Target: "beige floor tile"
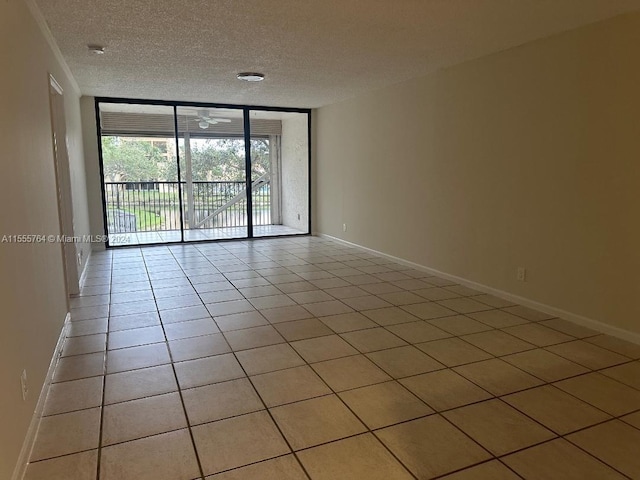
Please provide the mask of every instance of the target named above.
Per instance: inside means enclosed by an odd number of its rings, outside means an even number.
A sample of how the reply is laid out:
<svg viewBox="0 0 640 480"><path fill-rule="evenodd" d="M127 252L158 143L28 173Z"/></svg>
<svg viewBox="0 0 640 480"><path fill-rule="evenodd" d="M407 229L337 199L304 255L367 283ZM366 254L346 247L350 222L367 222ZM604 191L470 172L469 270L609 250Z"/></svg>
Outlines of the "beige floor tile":
<svg viewBox="0 0 640 480"><path fill-rule="evenodd" d="M598 423L610 419L610 416L551 385L546 385L541 387L531 389L503 397L502 399L509 404L558 434L563 435Z"/></svg>
<svg viewBox="0 0 640 480"><path fill-rule="evenodd" d="M622 480L624 477L604 464L563 439L557 439L550 442L535 446L503 458L504 462L517 472L524 478L547 479L557 478L565 480Z"/></svg>
<svg viewBox="0 0 640 480"><path fill-rule="evenodd" d="M108 346L109 350L124 348L155 343L164 342L165 338L162 327L158 326L151 326L140 328L127 330L117 331L109 333L109 342Z"/></svg>
<svg viewBox="0 0 640 480"><path fill-rule="evenodd" d="M236 351L244 350L286 342L284 339L272 326L268 325L240 330L224 332L225 337L233 350Z"/></svg>
<svg viewBox="0 0 640 480"><path fill-rule="evenodd" d="M489 310L493 308L485 304L472 299L473 298L452 298L454 299L441 300L437 302L439 304L449 309L459 313L470 313Z"/></svg>
<svg viewBox="0 0 640 480"><path fill-rule="evenodd" d="M455 471L490 458L490 454L437 414L427 417L390 427L377 431L376 435L417 478L427 479Z"/></svg>
<svg viewBox="0 0 640 480"><path fill-rule="evenodd" d="M408 378L401 380L400 383L406 387L420 398L426 402L429 406L437 411L441 411L450 409L491 398L493 396L451 370L447 369Z"/></svg>
<svg viewBox="0 0 640 480"><path fill-rule="evenodd" d="M460 295L444 288L436 287L432 287L430 288L426 288L415 290L414 289L413 293L417 294L426 299L433 301L445 300L460 297Z"/></svg>
<svg viewBox="0 0 640 480"><path fill-rule="evenodd" d="M504 331L527 342L540 347L552 345L574 340L574 338L555 330L536 323L525 324L506 328L502 331Z"/></svg>
<svg viewBox="0 0 640 480"><path fill-rule="evenodd" d="M211 315L205 306L193 306L189 307L178 308L174 309L162 310L160 312L161 323L165 324L181 322L192 320L211 318Z"/></svg>
<svg viewBox="0 0 640 480"><path fill-rule="evenodd" d="M54 382L60 382L95 376L104 375L105 363L105 352L60 358L55 369L53 379Z"/></svg>
<svg viewBox="0 0 640 480"><path fill-rule="evenodd" d="M550 439L554 437L553 433L498 399L494 399L446 412L443 415L494 455L503 455Z"/></svg>
<svg viewBox="0 0 640 480"><path fill-rule="evenodd" d="M299 304L304 304L335 300L335 297L321 290L310 290L294 293L288 294L292 299ZM350 287L341 287L344 288L352 288Z"/></svg>
<svg viewBox="0 0 640 480"><path fill-rule="evenodd" d="M102 450L100 469L100 480L121 480L125 479L148 480L190 480L200 477L199 469L195 454L188 430L184 429L107 447Z"/></svg>
<svg viewBox="0 0 640 480"><path fill-rule="evenodd" d="M465 335L462 339L482 349L495 356L502 356L528 350L535 348L535 346L527 342L521 340L500 330L493 330L469 335Z"/></svg>
<svg viewBox="0 0 640 480"><path fill-rule="evenodd" d="M290 453L290 450L272 420L266 412L256 412L241 416L193 427L193 436L205 475L209 475Z"/></svg>
<svg viewBox="0 0 640 480"><path fill-rule="evenodd" d="M423 320L427 320L449 316L456 315L456 312L438 304L433 302L426 302L424 303L412 304L403 306L402 309Z"/></svg>
<svg viewBox="0 0 640 480"><path fill-rule="evenodd" d="M495 308L503 308L513 306L513 302L504 299L488 294L482 294L474 297L474 299L481 302L491 306Z"/></svg>
<svg viewBox="0 0 640 480"><path fill-rule="evenodd" d="M640 408L640 392L617 381L606 376L596 373L592 373L554 383L557 387L606 412L612 415L617 416L624 415Z"/></svg>
<svg viewBox="0 0 640 480"><path fill-rule="evenodd" d="M308 478L302 468L293 455L287 455L264 461L251 465L215 475L207 477L207 480L307 480Z"/></svg>
<svg viewBox="0 0 640 480"><path fill-rule="evenodd" d="M372 430L384 427L433 413L432 409L427 406L415 396L399 384L395 382L388 382L339 393L339 395L354 413Z"/></svg>
<svg viewBox="0 0 640 480"><path fill-rule="evenodd" d="M499 359L492 359L471 364L455 367L454 370L468 379L496 396L503 395L539 385L544 382L528 374Z"/></svg>
<svg viewBox="0 0 640 480"><path fill-rule="evenodd" d="M364 426L335 395L330 395L272 408L271 413L283 433L294 450L306 448L353 435L367 431Z"/></svg>
<svg viewBox="0 0 640 480"><path fill-rule="evenodd" d="M507 312L503 310L491 310L487 311L479 312L467 314L471 317L494 328L503 328L518 325L529 323L529 321L518 316Z"/></svg>
<svg viewBox="0 0 640 480"><path fill-rule="evenodd" d="M406 341L413 344L445 338L451 337L452 335L424 321L416 321L418 322L405 323L384 327L393 333Z"/></svg>
<svg viewBox="0 0 640 480"><path fill-rule="evenodd" d="M316 338L303 340L291 343L291 345L306 361L310 363L343 357L351 355L358 354L358 351L337 335L332 335Z"/></svg>
<svg viewBox="0 0 640 480"><path fill-rule="evenodd" d="M243 288L239 290L242 295L247 298L253 298L265 296L277 295L283 293L281 290L274 286L270 285L266 285L264 286L260 286Z"/></svg>
<svg viewBox="0 0 640 480"><path fill-rule="evenodd" d="M622 420L638 429L640 429L640 411L639 411L632 414L622 417Z"/></svg>
<svg viewBox="0 0 640 480"><path fill-rule="evenodd" d="M349 313L322 317L321 321L335 332L338 333L343 333L375 327L378 325L359 312Z"/></svg>
<svg viewBox="0 0 640 480"><path fill-rule="evenodd" d="M388 293L399 292L403 291L403 289L391 283L385 282L378 283L364 284L360 286L362 290L370 294L379 295Z"/></svg>
<svg viewBox="0 0 640 480"><path fill-rule="evenodd" d="M342 391L382 382L392 379L372 362L362 355L353 356L335 359L313 364L312 367L334 391Z"/></svg>
<svg viewBox="0 0 640 480"><path fill-rule="evenodd" d="M252 311L256 309L248 300L233 300L230 301L207 304L206 307L211 316L215 317L220 316Z"/></svg>
<svg viewBox="0 0 640 480"><path fill-rule="evenodd" d="M338 300L333 300L331 301L327 301L314 303L304 304L304 308L312 314L317 317L333 315L351 312L355 311L352 308Z"/></svg>
<svg viewBox="0 0 640 480"><path fill-rule="evenodd" d="M269 324L267 320L259 311L250 311L252 312L247 312L215 317L215 322L221 331L228 331L237 330L259 326L265 325Z"/></svg>
<svg viewBox="0 0 640 480"><path fill-rule="evenodd" d="M424 302L424 297L408 291L400 291L398 292L394 292L378 294L378 297L391 304L396 306L403 305L407 305Z"/></svg>
<svg viewBox="0 0 640 480"><path fill-rule="evenodd" d="M279 323L275 325L276 330L289 342L299 340L333 334L333 331L318 319L313 318L307 319Z"/></svg>
<svg viewBox="0 0 640 480"><path fill-rule="evenodd" d="M113 316L109 318L108 325L109 332L152 326L161 324L158 312L146 312L146 313L122 316ZM206 316L210 318L208 314Z"/></svg>
<svg viewBox="0 0 640 480"><path fill-rule="evenodd" d="M381 327L355 331L341 334L341 337L361 352L364 353L406 345L407 343L387 330Z"/></svg>
<svg viewBox="0 0 640 480"><path fill-rule="evenodd" d="M493 358L490 354L458 338L453 337L418 344L415 346L448 367L458 366L464 364Z"/></svg>
<svg viewBox="0 0 640 480"><path fill-rule="evenodd" d="M405 347L392 348L367 354L366 356L386 372L394 378L400 378L432 371L444 368L444 366L419 350L412 346L403 346Z"/></svg>
<svg viewBox="0 0 640 480"><path fill-rule="evenodd" d="M554 315L550 315L543 312L519 305L504 308L504 311L517 315L528 320L536 322L549 319L555 317Z"/></svg>
<svg viewBox="0 0 640 480"><path fill-rule="evenodd" d="M164 329L166 336L169 341L219 333L220 331L212 319L208 318L209 319L202 319L170 324L165 325Z"/></svg>
<svg viewBox="0 0 640 480"><path fill-rule="evenodd" d="M174 365L180 387L183 389L221 382L244 377L245 375L240 365L237 361L233 354L224 354L222 355L177 363Z"/></svg>
<svg viewBox="0 0 640 480"><path fill-rule="evenodd" d="M629 477L635 479L640 478L640 455L638 455L638 445L640 445L640 431L618 420L614 420L570 435L567 439Z"/></svg>
<svg viewBox="0 0 640 480"><path fill-rule="evenodd" d="M289 344L279 344L237 352L236 356L248 375L253 375L304 365L304 361Z"/></svg>
<svg viewBox="0 0 640 480"><path fill-rule="evenodd" d="M636 361L603 370L601 373L629 386L633 387L638 390L640 390L640 361Z"/></svg>
<svg viewBox="0 0 640 480"><path fill-rule="evenodd" d="M95 480L97 468L97 460L98 454L96 449L91 451L84 452L28 464L26 474L23 480Z"/></svg>
<svg viewBox="0 0 640 480"><path fill-rule="evenodd" d="M103 377L100 376L60 383L52 384L49 390L44 409L43 415L52 415L101 406L102 400Z"/></svg>
<svg viewBox="0 0 640 480"><path fill-rule="evenodd" d="M89 335L78 337L72 337L65 340L64 346L62 352L62 357L77 355L106 351L106 334L102 333L100 334Z"/></svg>
<svg viewBox="0 0 640 480"><path fill-rule="evenodd" d="M169 342L169 346L174 363L176 362L217 355L230 352L231 350L224 337L221 333L189 338Z"/></svg>
<svg viewBox="0 0 640 480"><path fill-rule="evenodd" d="M503 360L549 383L588 372L588 369L564 358L542 349L535 349L502 357Z"/></svg>
<svg viewBox="0 0 640 480"><path fill-rule="evenodd" d="M518 476L497 460L493 460L473 467L468 468L456 473L442 477L442 480L518 480L522 477Z"/></svg>
<svg viewBox="0 0 640 480"><path fill-rule="evenodd" d="M463 315L457 315L428 321L428 323L437 327L447 332L457 336L481 332L490 330L492 328L483 323Z"/></svg>
<svg viewBox="0 0 640 480"><path fill-rule="evenodd" d="M278 285L278 289L284 293L289 294L302 292L306 291L317 290L318 288L314 285L307 281L300 281L298 282L294 282L282 284Z"/></svg>
<svg viewBox="0 0 640 480"><path fill-rule="evenodd" d="M66 333L68 337L73 337L96 334L103 334L107 332L108 328L108 321L106 318L100 319L77 321L70 322Z"/></svg>
<svg viewBox="0 0 640 480"><path fill-rule="evenodd" d="M172 392L178 390L173 369L170 365L163 365L159 366L107 375L105 378L105 392L104 401L105 405L116 403Z"/></svg>
<svg viewBox="0 0 640 480"><path fill-rule="evenodd" d="M159 343L150 345L134 347L110 351L107 354L107 373L114 373L171 363L168 350L166 343Z"/></svg>
<svg viewBox="0 0 640 480"><path fill-rule="evenodd" d="M364 311L361 313L381 326L395 325L403 323L414 322L419 319L417 317L397 307L388 307L390 308L384 308Z"/></svg>
<svg viewBox="0 0 640 480"><path fill-rule="evenodd" d="M264 406L248 379L244 378L235 380L183 390L182 395L186 411L191 425L195 425L249 413L264 409Z"/></svg>
<svg viewBox="0 0 640 480"><path fill-rule="evenodd" d="M102 438L103 446L128 441L169 431L186 428L187 424L179 394L175 392L116 404L104 406L102 430Z"/></svg>
<svg viewBox="0 0 640 480"><path fill-rule="evenodd" d="M569 321L559 318L554 318L552 319L543 321L539 324L549 327L566 334L578 338L585 338L595 336L599 334L597 331L581 326Z"/></svg>
<svg viewBox="0 0 640 480"><path fill-rule="evenodd" d="M373 435L369 433L345 439L299 452L298 456L313 480L357 479L376 480L409 480L413 478L404 468L379 442Z"/></svg>
<svg viewBox="0 0 640 480"><path fill-rule="evenodd" d="M545 348L548 350L567 359L591 369L600 369L620 364L629 361L628 358L584 341L578 340L576 341L552 346Z"/></svg>
<svg viewBox="0 0 640 480"><path fill-rule="evenodd" d="M621 339L607 335L599 335L585 339L585 341L628 357L632 359L640 359L640 345L625 341Z"/></svg>
<svg viewBox="0 0 640 480"><path fill-rule="evenodd" d="M251 378L252 382L267 406L271 407L328 394L332 393L331 391L316 373L308 366L300 366L292 368L258 375Z"/></svg>
<svg viewBox="0 0 640 480"><path fill-rule="evenodd" d="M286 294L281 294L277 295L273 295L252 298L248 301L257 309L265 309L281 307L288 306L292 306L296 304L296 302Z"/></svg>
<svg viewBox="0 0 640 480"><path fill-rule="evenodd" d="M259 311L272 324L289 321L311 318L313 315L303 307L295 305L297 306L289 306L270 309L265 309Z"/></svg>
<svg viewBox="0 0 640 480"><path fill-rule="evenodd" d="M100 430L100 407L46 417L42 417L33 450L29 461L36 461L87 450L96 449L98 446Z"/></svg>

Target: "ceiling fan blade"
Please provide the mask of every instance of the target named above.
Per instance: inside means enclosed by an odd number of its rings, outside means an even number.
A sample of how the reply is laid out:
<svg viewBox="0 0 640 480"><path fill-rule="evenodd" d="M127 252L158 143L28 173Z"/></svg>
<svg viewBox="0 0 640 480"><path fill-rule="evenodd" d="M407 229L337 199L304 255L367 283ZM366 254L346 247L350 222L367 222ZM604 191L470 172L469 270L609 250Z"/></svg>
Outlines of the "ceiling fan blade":
<svg viewBox="0 0 640 480"><path fill-rule="evenodd" d="M232 120L231 119L216 117L211 117L211 120L213 120L217 123L231 123Z"/></svg>

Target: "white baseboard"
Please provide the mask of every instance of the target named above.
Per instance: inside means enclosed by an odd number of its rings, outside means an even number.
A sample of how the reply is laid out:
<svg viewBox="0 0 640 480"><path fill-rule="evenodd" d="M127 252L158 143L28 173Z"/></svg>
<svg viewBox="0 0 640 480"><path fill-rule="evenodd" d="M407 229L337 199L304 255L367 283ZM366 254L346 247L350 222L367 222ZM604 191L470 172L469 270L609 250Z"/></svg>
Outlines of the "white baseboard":
<svg viewBox="0 0 640 480"><path fill-rule="evenodd" d="M514 303L528 307L572 322L577 324L636 344L640 344L640 333L630 331L596 320L526 298L460 277L453 275L400 258L351 242L330 235L319 233L314 233L315 236L328 239L351 246L414 268L455 282L473 289L487 293Z"/></svg>
<svg viewBox="0 0 640 480"><path fill-rule="evenodd" d="M70 313L67 312L63 326L54 351L52 357L43 386L40 392L39 398L25 438L22 447L17 463L12 476L12 480L21 480L24 478L29 459L34 445L48 393L52 382L53 376L58 359L61 355L64 342L70 322Z"/></svg>

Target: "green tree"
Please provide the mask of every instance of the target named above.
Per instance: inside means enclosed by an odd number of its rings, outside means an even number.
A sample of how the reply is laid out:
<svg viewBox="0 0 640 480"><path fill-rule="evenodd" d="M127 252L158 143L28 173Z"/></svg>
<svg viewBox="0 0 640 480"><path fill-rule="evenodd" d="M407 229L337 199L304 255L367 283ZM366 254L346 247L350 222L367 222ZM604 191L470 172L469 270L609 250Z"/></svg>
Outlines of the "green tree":
<svg viewBox="0 0 640 480"><path fill-rule="evenodd" d="M168 161L161 150L148 141L111 136L102 136L102 143L103 163L105 179L109 181L127 181L131 182L157 180L162 174L162 170Z"/></svg>

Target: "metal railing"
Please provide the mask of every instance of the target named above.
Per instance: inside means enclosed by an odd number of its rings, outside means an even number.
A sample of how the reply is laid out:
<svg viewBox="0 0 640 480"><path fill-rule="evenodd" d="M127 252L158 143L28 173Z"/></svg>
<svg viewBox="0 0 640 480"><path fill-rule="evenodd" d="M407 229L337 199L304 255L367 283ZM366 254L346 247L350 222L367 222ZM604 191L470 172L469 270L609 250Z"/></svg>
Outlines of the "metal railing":
<svg viewBox="0 0 640 480"><path fill-rule="evenodd" d="M186 198L186 182L152 181L148 182L104 182L108 230L110 234L119 233L180 230L180 208L182 208L185 229L238 227L247 226L246 182L239 181L192 182L193 196L193 210L189 211ZM270 185L267 181L252 190L253 225L271 225L271 196ZM181 188L182 206L180 202L179 188Z"/></svg>

